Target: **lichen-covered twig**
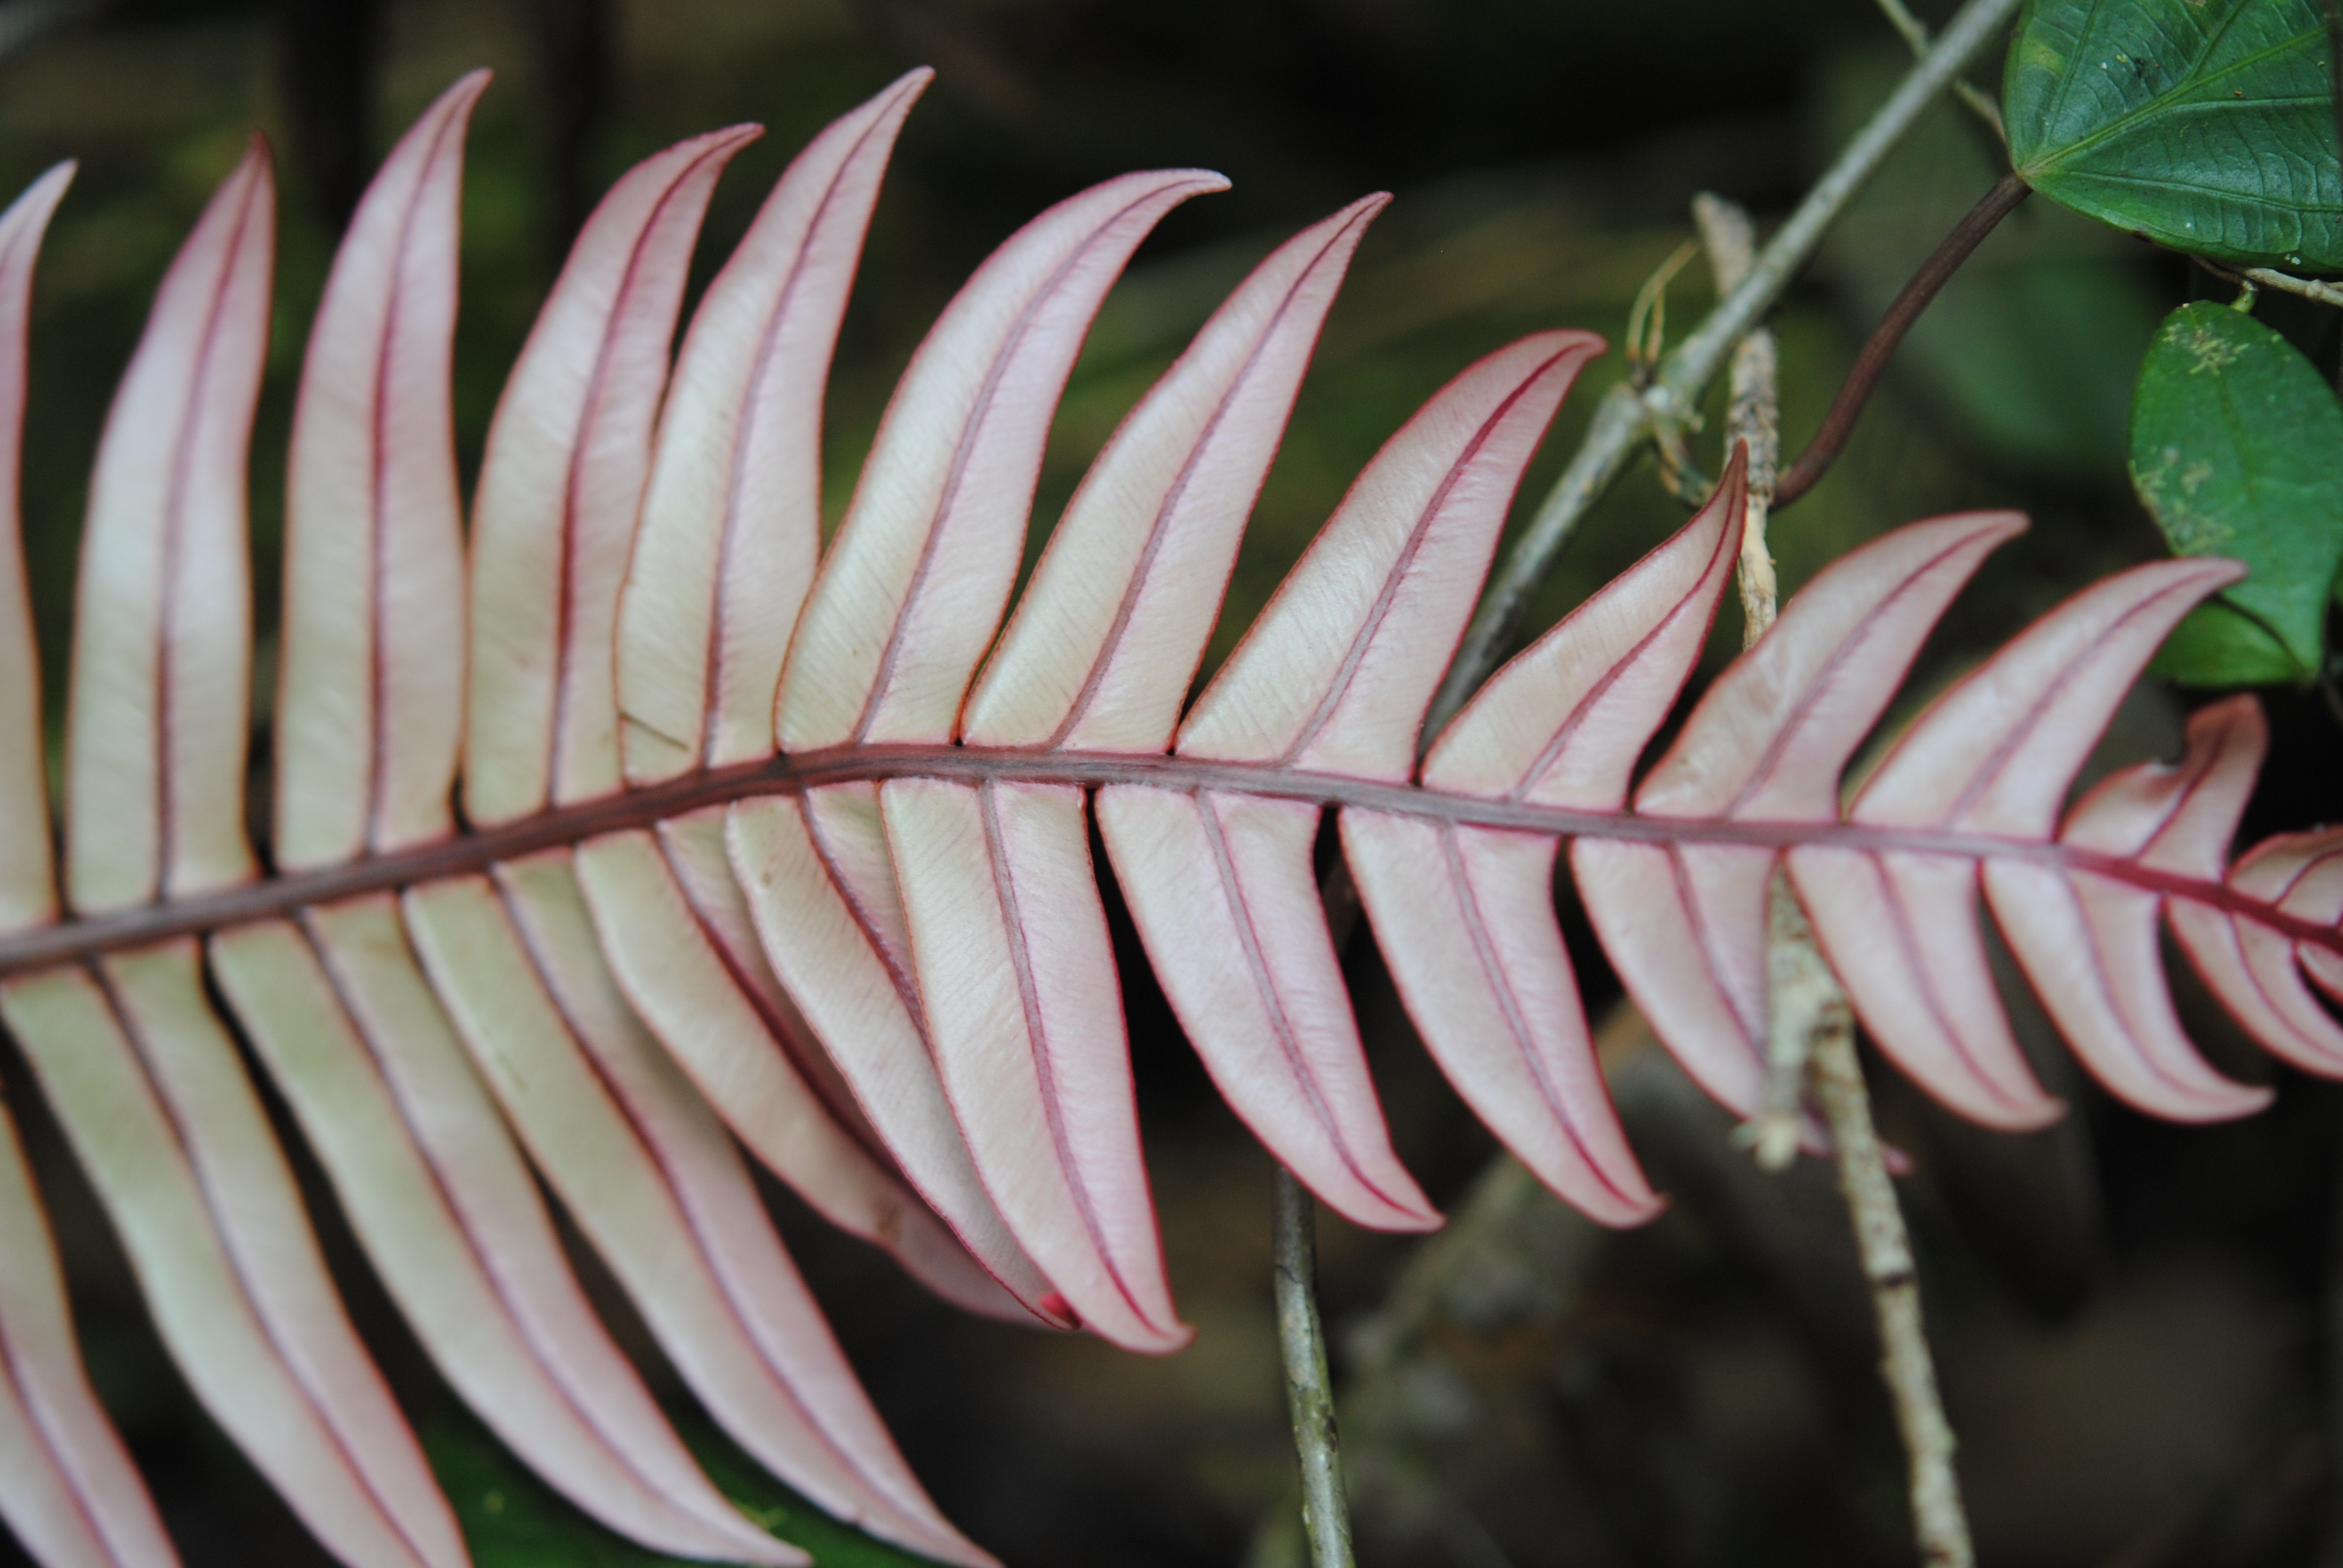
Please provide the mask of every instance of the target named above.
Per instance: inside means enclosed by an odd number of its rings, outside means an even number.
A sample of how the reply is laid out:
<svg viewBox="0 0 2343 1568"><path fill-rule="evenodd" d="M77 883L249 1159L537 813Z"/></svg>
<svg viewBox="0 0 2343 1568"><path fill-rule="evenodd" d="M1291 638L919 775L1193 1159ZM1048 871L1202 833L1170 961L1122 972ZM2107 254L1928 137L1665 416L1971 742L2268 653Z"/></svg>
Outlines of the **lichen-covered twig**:
<svg viewBox="0 0 2343 1568"><path fill-rule="evenodd" d="M1753 646L1772 625L1777 610L1778 586L1765 535L1779 459L1778 356L1771 329L1757 326L1735 347L1731 364L1725 444L1748 452L1748 485L1736 580L1745 618L1743 647ZM1782 1026L1788 1014L1778 1006L1768 1042L1769 1080L1766 1104L1742 1131L1762 1169L1785 1170L1796 1155L1802 1121L1807 1057L1804 1030ZM1694 215L1721 293L1729 293L1745 276L1754 254L1754 224L1742 208L1705 192L1694 199ZM1769 986L1777 998L1797 985L1806 969L1819 964L1810 940L1799 945L1796 902L1777 874L1769 910Z"/></svg>
<svg viewBox="0 0 2343 1568"><path fill-rule="evenodd" d="M2343 287L2328 282L2300 277L2270 268L2259 266L2236 269L2203 257L2195 257L2198 265L2216 276L2247 287L2267 288L2291 294L2338 308L2343 308Z"/></svg>
<svg viewBox="0 0 2343 1568"><path fill-rule="evenodd" d="M1865 1276L1870 1288L1882 1346L1882 1369L1907 1455L1910 1498L1925 1568L1973 1568L1975 1557L1955 1464L1956 1440L1938 1393L1906 1230L1875 1129L1852 1029L1842 994L1835 1014L1818 1015L1810 1047L1814 1087L1837 1150L1840 1185L1854 1220Z"/></svg>
<svg viewBox="0 0 2343 1568"><path fill-rule="evenodd" d="M1937 1391L1932 1352L1926 1337L1908 1237L1873 1120L1855 1042L1853 1011L1784 875L1776 871L1769 907L1769 1088L1767 1106L1749 1128L1760 1164L1778 1171L1795 1159L1802 1118L1802 1084L1810 1081L1835 1148L1840 1187L1849 1210L1882 1344L1882 1370L1906 1451L1916 1533L1926 1568L1973 1568L1974 1554L1953 1460L1956 1442ZM1777 594L1765 538L1769 486L1778 445L1778 399L1774 347L1767 334L1757 348L1735 347L1726 440L1747 445L1753 478L1743 535L1741 592L1745 610L1745 647L1755 643L1775 619ZM1728 287L1747 256L1748 219L1731 205L1704 196L1694 209L1722 288Z"/></svg>
<svg viewBox="0 0 2343 1568"><path fill-rule="evenodd" d="M1312 1568L1353 1568L1350 1518L1344 1492L1334 1404L1323 1331L1316 1299L1315 1200L1282 1164L1276 1171L1272 1232L1275 1304L1282 1363L1301 1470L1302 1521Z"/></svg>
<svg viewBox="0 0 2343 1568"><path fill-rule="evenodd" d="M1779 463L1778 353L1771 329L1755 326L1735 347L1730 364L1725 444L1727 450L1745 444L1748 451L1747 492L1737 577L1745 619L1744 647L1753 644L1772 624L1778 590L1765 537ZM1745 277L1754 260L1754 224L1745 210L1704 192L1694 198L1692 210L1721 294L1731 294Z"/></svg>

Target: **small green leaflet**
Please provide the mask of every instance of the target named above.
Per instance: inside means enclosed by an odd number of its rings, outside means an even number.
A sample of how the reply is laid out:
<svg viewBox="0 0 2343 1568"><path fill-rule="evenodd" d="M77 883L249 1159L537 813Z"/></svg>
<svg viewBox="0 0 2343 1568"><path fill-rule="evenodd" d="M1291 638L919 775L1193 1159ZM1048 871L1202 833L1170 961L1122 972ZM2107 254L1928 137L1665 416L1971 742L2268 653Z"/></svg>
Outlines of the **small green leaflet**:
<svg viewBox="0 0 2343 1568"><path fill-rule="evenodd" d="M704 1564L644 1549L616 1535L573 1507L522 1465L468 1413L449 1410L426 1431L425 1446L435 1473L456 1510L475 1568L704 1568ZM710 1431L685 1423L679 1428L713 1482L759 1525L809 1553L818 1568L935 1568L930 1561L863 1534L811 1507Z"/></svg>
<svg viewBox="0 0 2343 1568"><path fill-rule="evenodd" d="M2143 362L2130 417L2130 470L2137 491L2177 554L2232 556L2248 565L2251 576L2191 616L2166 644L2157 671L2192 685L2232 685L2309 680L2321 668L2327 605L2343 558L2343 407L2311 364L2277 332L2227 305L2199 301L2167 317Z"/></svg>
<svg viewBox="0 0 2343 1568"><path fill-rule="evenodd" d="M2321 272L2343 270L2343 177L2331 93L2327 31L2320 0L2030 0L2008 57L2004 98L2014 168L2031 186L2061 204L2175 248L2237 264Z"/></svg>

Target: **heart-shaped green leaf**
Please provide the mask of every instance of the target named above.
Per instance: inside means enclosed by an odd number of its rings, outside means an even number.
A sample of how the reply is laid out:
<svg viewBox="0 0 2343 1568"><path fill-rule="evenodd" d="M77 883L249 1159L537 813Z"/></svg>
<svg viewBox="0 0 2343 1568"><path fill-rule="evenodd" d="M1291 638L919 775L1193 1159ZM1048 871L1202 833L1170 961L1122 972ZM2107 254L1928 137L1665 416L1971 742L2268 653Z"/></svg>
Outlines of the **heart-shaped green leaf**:
<svg viewBox="0 0 2343 1568"><path fill-rule="evenodd" d="M2175 678L2206 686L2310 678L2321 666L2328 598L2343 559L2343 407L2311 364L2278 334L2242 312L2209 301L2182 307L2165 320L2143 364L2132 405L2130 468L2136 489L2177 555L2226 555L2247 562L2251 575L2196 613L2167 645L2158 668Z"/></svg>
<svg viewBox="0 0 2343 1568"><path fill-rule="evenodd" d="M2328 35L2319 0L2031 0L2009 56L2004 97L2014 167L2031 186L2066 206L2178 249L2235 263L2318 271L2343 270L2343 183L2331 94Z"/></svg>

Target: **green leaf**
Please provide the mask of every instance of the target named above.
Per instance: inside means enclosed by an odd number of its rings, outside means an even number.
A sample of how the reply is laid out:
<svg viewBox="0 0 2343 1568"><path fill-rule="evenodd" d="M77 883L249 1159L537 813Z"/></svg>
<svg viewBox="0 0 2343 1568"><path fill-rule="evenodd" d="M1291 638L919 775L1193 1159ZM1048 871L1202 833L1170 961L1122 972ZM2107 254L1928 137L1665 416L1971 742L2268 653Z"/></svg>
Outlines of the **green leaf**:
<svg viewBox="0 0 2343 1568"><path fill-rule="evenodd" d="M2187 686L2219 688L2278 684L2299 680L2304 674L2292 656L2259 621L2216 599L2197 608L2172 632L2149 667L2149 673Z"/></svg>
<svg viewBox="0 0 2343 1568"><path fill-rule="evenodd" d="M2246 562L2251 576L2220 596L2232 614L2199 617L2167 648L2167 674L2204 685L2310 679L2322 664L2326 608L2343 558L2343 407L2307 359L2269 327L2225 305L2202 301L2178 308L2163 322L2142 366L2132 408L2130 467L2135 488L2177 555L2225 555ZM2170 667L2184 648L2189 661Z"/></svg>
<svg viewBox="0 0 2343 1568"><path fill-rule="evenodd" d="M2009 55L2004 96L2014 167L2031 186L2062 204L2180 250L2236 263L2319 271L2343 270L2343 184L2321 0L2030 0Z"/></svg>
<svg viewBox="0 0 2343 1568"><path fill-rule="evenodd" d="M528 1470L468 1414L448 1412L427 1430L424 1444L435 1473L457 1513L476 1568L705 1568L701 1564L644 1549L616 1535L576 1509ZM821 1513L712 1432L686 1424L679 1429L712 1481L759 1526L809 1552L819 1568L933 1568L928 1560L865 1535Z"/></svg>

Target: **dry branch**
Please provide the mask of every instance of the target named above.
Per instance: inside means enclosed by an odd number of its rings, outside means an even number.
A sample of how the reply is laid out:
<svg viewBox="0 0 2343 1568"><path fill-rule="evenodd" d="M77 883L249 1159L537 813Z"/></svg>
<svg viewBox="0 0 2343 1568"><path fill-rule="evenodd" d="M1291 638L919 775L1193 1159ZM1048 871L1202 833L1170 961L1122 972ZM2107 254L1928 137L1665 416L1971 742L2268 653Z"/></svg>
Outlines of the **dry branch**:
<svg viewBox="0 0 2343 1568"><path fill-rule="evenodd" d="M1955 1439L1938 1393L1906 1230L1873 1121L1855 1040L1855 1017L1847 997L1820 950L1785 872L1776 870L1768 885L1768 1085L1765 1110L1747 1126L1760 1166L1778 1171L1795 1159L1804 1112L1802 1092L1809 1075L1836 1151L1840 1187L1849 1211L1883 1347L1880 1368L1906 1450L1909 1493L1918 1543L1927 1568L1973 1568L1974 1553L1954 1462ZM1751 470L1770 478L1778 453L1778 399L1772 335L1759 327L1735 349L1726 439L1749 450ZM1767 490L1752 482L1745 516L1739 579L1745 613L1745 648L1757 643L1776 619L1776 591L1765 537ZM1728 203L1704 196L1694 206L1722 290L1730 289L1746 266L1749 219Z"/></svg>

